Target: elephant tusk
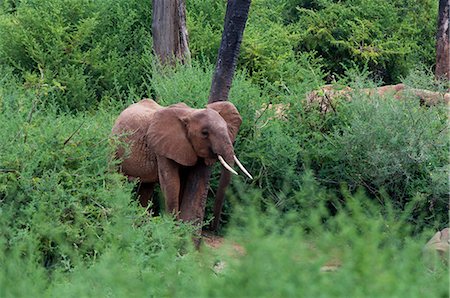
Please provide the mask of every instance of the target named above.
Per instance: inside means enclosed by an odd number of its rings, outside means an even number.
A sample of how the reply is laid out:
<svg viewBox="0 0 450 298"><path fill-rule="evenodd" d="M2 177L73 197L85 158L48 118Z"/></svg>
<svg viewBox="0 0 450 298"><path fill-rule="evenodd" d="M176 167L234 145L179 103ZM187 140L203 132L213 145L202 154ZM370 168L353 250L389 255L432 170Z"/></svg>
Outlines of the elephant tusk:
<svg viewBox="0 0 450 298"><path fill-rule="evenodd" d="M227 164L221 155L218 155L218 158L221 163L227 170L236 175L238 175L238 173L232 168L231 167L231 166Z"/></svg>
<svg viewBox="0 0 450 298"><path fill-rule="evenodd" d="M236 163L241 170L251 179L253 179L252 175L251 175L241 163L235 155L233 156Z"/></svg>

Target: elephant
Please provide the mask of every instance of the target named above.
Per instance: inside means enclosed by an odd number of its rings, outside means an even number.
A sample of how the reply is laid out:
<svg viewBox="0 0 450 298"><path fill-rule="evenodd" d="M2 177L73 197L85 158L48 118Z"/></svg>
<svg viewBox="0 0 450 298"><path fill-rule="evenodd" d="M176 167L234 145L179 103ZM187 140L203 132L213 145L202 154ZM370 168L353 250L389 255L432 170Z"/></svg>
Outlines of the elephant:
<svg viewBox="0 0 450 298"><path fill-rule="evenodd" d="M120 171L130 179L139 179L141 183L139 194L139 199L142 206L147 207L152 194L155 183L159 183L165 199L165 210L177 218L183 213L181 201L183 197L183 192L186 188L186 179L190 171L194 171L199 162L211 167L218 159L229 172L237 174L232 167L235 162L247 176L251 177L250 173L245 169L235 155L233 144L242 121L240 114L234 105L229 102L217 102L209 104L203 109L194 109L183 103L179 103L164 107L150 99L144 99L131 105L121 112L114 124L111 134L129 146L129 154L123 145L119 145L116 152L116 158L122 160L120 164ZM220 216L220 211L214 211L214 216Z"/></svg>

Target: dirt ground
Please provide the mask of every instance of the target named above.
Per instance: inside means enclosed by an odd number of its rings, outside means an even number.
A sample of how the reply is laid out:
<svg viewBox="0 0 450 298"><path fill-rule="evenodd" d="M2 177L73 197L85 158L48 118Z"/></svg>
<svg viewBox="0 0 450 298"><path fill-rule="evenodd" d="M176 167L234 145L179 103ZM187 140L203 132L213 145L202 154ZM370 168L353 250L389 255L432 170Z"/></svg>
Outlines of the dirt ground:
<svg viewBox="0 0 450 298"><path fill-rule="evenodd" d="M223 247L225 243L225 238L214 234L213 232L207 231L202 231L202 240L205 245L210 248L215 249L219 249ZM232 243L231 246L233 248L233 252L240 256L245 255L245 249L240 245L236 243Z"/></svg>

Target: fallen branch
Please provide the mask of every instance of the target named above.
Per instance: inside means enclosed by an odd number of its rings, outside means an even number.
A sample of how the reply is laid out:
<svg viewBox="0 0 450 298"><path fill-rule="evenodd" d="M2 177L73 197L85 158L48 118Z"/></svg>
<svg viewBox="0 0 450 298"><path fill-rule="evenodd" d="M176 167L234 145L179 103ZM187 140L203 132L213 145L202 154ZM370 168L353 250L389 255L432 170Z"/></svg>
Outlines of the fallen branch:
<svg viewBox="0 0 450 298"><path fill-rule="evenodd" d="M442 93L421 89L409 88L403 84L398 84L396 85L389 85L376 88L367 88L359 90L362 93L372 96L376 94L382 97L389 95L397 99L403 99L410 95L412 95L418 98L422 104L430 106L436 105L441 103L450 104L450 93ZM336 89L336 87L332 85L326 85L318 90L310 92L306 97L307 105L318 103L321 112L327 112L334 108L333 102L337 99L343 99L348 101L352 100L353 95L356 90L349 87L345 87L342 89Z"/></svg>

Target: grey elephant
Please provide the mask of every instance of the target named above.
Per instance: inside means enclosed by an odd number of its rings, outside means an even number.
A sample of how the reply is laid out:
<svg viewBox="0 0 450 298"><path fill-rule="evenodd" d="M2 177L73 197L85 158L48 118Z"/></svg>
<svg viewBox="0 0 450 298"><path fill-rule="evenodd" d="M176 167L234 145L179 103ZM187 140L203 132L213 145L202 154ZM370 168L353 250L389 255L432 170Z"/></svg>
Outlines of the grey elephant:
<svg viewBox="0 0 450 298"><path fill-rule="evenodd" d="M247 176L252 177L235 156L233 144L242 121L240 114L233 104L229 102L219 102L208 104L205 109L194 109L181 102L164 108L154 101L149 99L145 99L126 108L118 117L111 133L129 145L129 153L120 145L117 150L116 156L123 160L120 165L120 170L131 179L138 178L141 183L139 194L141 204L147 208L155 183L159 183L165 199L165 210L178 217L185 186L186 178L190 171L195 170L195 165L202 162L209 166L218 160L230 172L237 174L232 167L236 163ZM214 217L220 216L220 212L215 211Z"/></svg>

